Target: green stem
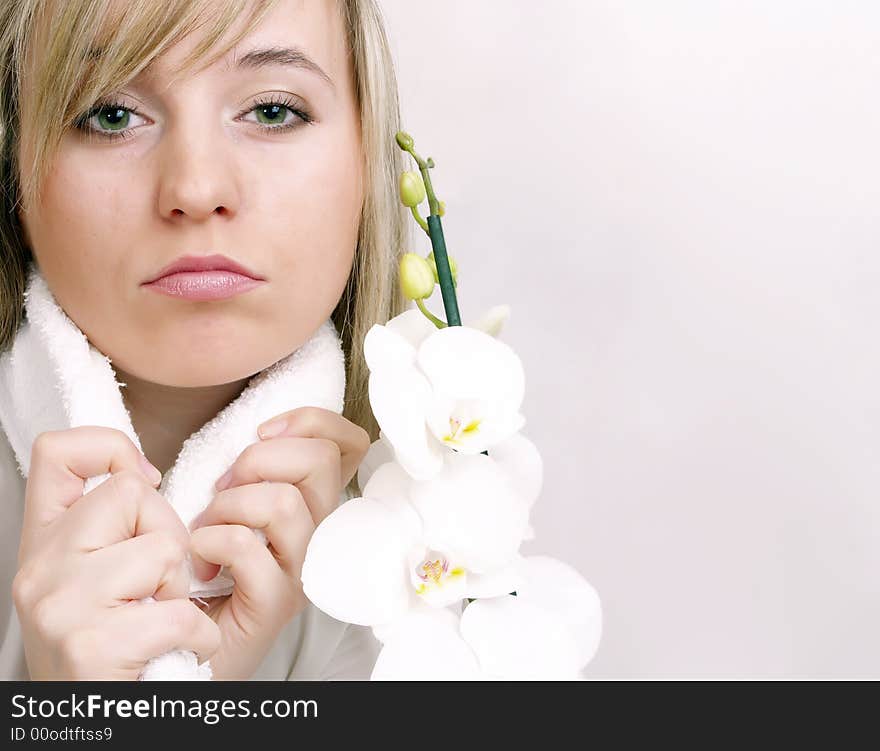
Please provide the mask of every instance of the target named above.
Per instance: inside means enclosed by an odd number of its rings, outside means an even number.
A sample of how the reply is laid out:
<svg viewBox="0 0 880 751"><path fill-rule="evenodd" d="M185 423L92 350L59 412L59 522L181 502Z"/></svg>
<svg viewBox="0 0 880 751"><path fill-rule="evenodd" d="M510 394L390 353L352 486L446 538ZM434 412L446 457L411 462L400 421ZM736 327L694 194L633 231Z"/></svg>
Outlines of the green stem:
<svg viewBox="0 0 880 751"><path fill-rule="evenodd" d="M428 231L431 241L447 320L449 326L458 326L462 325L453 281L445 244L441 220L439 214L439 202L434 192L429 171L435 165L432 159L425 160L411 147L405 150L411 154L417 163L422 176L430 209L430 213L428 217Z"/></svg>
<svg viewBox="0 0 880 751"><path fill-rule="evenodd" d="M447 254L441 221L439 215L431 214L428 219L435 263L443 300L447 320L450 326L462 326L454 284Z"/></svg>
<svg viewBox="0 0 880 751"><path fill-rule="evenodd" d="M427 310L422 299L415 300L418 307L421 311L438 329L447 327L446 323L440 319L436 317Z"/></svg>
<svg viewBox="0 0 880 751"><path fill-rule="evenodd" d="M424 219L420 214L417 207L413 206L411 209L413 215L416 221L427 234L430 235L429 227Z"/></svg>

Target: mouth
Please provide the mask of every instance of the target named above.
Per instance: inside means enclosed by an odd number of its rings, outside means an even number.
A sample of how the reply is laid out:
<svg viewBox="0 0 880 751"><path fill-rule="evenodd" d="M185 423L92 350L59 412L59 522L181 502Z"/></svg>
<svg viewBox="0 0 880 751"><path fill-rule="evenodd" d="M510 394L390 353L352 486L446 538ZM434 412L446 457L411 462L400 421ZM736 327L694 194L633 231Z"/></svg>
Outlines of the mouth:
<svg viewBox="0 0 880 751"><path fill-rule="evenodd" d="M226 299L248 291L266 283L266 279L255 272L230 258L219 254L198 256L184 254L141 285L163 295L196 301L206 301Z"/></svg>
<svg viewBox="0 0 880 751"><path fill-rule="evenodd" d="M232 259L220 254L202 256L186 255L180 257L170 264L161 269L158 273L143 283L145 285L150 285L164 278L181 274L213 272L224 272L227 276L231 275L256 281L265 281L265 278Z"/></svg>
<svg viewBox="0 0 880 751"><path fill-rule="evenodd" d="M196 301L207 301L227 299L263 285L266 281L227 270L208 270L206 271L180 271L162 276L142 286L164 295Z"/></svg>

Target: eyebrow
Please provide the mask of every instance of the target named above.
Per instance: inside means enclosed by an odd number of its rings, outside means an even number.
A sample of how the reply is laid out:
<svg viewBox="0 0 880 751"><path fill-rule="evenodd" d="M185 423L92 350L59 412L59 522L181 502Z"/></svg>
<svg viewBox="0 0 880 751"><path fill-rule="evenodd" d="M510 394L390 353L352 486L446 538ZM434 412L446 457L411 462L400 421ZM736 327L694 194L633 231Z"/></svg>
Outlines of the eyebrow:
<svg viewBox="0 0 880 751"><path fill-rule="evenodd" d="M335 92L336 88L334 82L322 68L300 48L295 47L276 47L251 49L239 58L235 58L233 67L227 64L225 70L228 71L232 67L237 70L258 70L266 67L279 66L298 68L312 72L325 81ZM97 58L103 54L103 49L93 49L89 53L90 57ZM154 66L154 60L141 73L148 73Z"/></svg>
<svg viewBox="0 0 880 751"><path fill-rule="evenodd" d="M236 59L234 67L238 70L254 70L272 66L284 66L304 69L319 76L335 90L335 84L326 72L299 47L270 47L250 50L241 57Z"/></svg>

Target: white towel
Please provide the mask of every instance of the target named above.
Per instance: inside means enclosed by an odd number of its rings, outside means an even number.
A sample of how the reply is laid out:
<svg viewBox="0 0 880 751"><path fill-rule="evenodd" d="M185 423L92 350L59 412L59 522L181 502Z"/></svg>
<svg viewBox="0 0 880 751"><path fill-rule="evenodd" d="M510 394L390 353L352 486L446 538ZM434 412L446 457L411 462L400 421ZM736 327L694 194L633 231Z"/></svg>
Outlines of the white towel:
<svg viewBox="0 0 880 751"><path fill-rule="evenodd" d="M0 421L13 449L22 475L27 479L33 442L39 433L87 425L105 426L123 431L140 450L141 445L126 409L110 358L99 352L59 306L37 266L31 262L25 296L26 317L10 349L0 355ZM260 424L280 413L303 406L315 406L342 414L345 388L345 360L341 340L330 318L299 349L252 377L243 393L185 441L172 468L166 472L158 489L187 525L209 504L215 493L213 485L247 446L260 440L255 430ZM199 667L194 653L177 650L152 659L141 677L145 680L207 679L211 677L209 662ZM208 583L192 577L190 597L209 597L231 593L233 582L224 569ZM86 479L83 493L88 493L111 475L104 474Z"/></svg>

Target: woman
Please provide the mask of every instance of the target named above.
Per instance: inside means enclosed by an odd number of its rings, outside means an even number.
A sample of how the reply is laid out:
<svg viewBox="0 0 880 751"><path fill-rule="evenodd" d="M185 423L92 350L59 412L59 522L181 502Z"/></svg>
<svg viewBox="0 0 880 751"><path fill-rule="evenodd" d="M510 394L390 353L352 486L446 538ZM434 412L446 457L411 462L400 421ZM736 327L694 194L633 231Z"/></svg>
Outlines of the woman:
<svg viewBox="0 0 880 751"><path fill-rule="evenodd" d="M394 276L408 224L397 198L396 179L404 167L393 136L400 127L395 76L380 13L372 0L301 1L103 0L9 0L0 11L2 170L4 211L0 220L0 352L9 350L21 335L29 268L36 267L71 323L111 362L141 449L121 432L95 425L43 432L33 443L26 483L0 430L0 548L9 551L0 563L1 679L137 679L150 659L172 649L190 650L211 664L214 679L368 678L379 645L367 628L336 622L313 607L303 596L299 574L311 531L339 501L357 494L356 469L378 431L366 394L367 373L361 347L366 330L406 309ZM174 468L186 439L236 401L255 377L304 346L330 318L345 354L345 410L303 409L283 414L287 428L243 451L204 513L188 529L157 489L160 476ZM201 602L189 598L188 554L196 575L207 582L224 566L234 578L233 593ZM185 271L151 284L179 260L233 264L256 281L226 271ZM84 494L82 480L103 473L113 477ZM261 543L248 528L262 528L268 544Z"/></svg>

